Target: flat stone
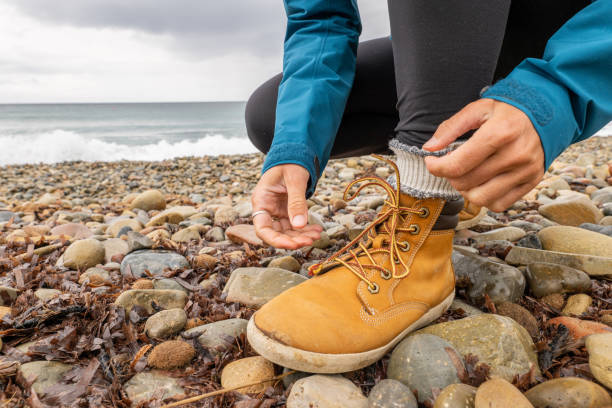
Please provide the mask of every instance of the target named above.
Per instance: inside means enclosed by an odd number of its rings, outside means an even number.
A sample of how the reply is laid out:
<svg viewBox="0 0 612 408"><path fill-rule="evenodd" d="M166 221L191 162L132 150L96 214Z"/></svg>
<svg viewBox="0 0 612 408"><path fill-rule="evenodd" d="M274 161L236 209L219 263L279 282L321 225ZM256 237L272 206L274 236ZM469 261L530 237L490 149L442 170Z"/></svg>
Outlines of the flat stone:
<svg viewBox="0 0 612 408"><path fill-rule="evenodd" d="M472 316L482 314L484 313L479 309L461 300L462 299L455 298L452 303L450 307L450 310L455 310L459 309L464 310L466 318L468 316Z"/></svg>
<svg viewBox="0 0 612 408"><path fill-rule="evenodd" d="M454 346L461 355L473 354L477 356L480 362L488 364L491 368L491 374L510 380L516 375L528 372L533 365L537 376L540 373L534 344L528 332L521 326L513 320L507 317L490 314L483 314L462 319L433 325L420 330L416 333L424 333L436 335L446 340Z"/></svg>
<svg viewBox="0 0 612 408"><path fill-rule="evenodd" d="M268 265L268 267L271 267L283 269L293 272L297 272L300 270L301 266L299 262L296 259L289 255L273 259Z"/></svg>
<svg viewBox="0 0 612 408"><path fill-rule="evenodd" d="M169 279L157 279L153 281L153 288L156 289L167 289L184 291L185 293L189 294L189 290L187 289L176 281L176 280L167 278Z"/></svg>
<svg viewBox="0 0 612 408"><path fill-rule="evenodd" d="M519 228L525 231L526 232L536 232L542 229L543 227L542 225L532 222L521 220L516 220L511 222L507 225Z"/></svg>
<svg viewBox="0 0 612 408"><path fill-rule="evenodd" d="M521 271L514 267L502 263L494 262L488 259L460 249L453 250L452 260L456 277L460 284L466 285L466 293L469 300L473 303L478 304L483 302L486 293L494 303L509 302L517 302L523 294L525 287L525 279Z"/></svg>
<svg viewBox="0 0 612 408"><path fill-rule="evenodd" d="M606 257L612 257L612 238L603 234L576 227L566 226L555 226L542 229L538 234L539 237L545 250L567 253L576 254L592 255Z"/></svg>
<svg viewBox="0 0 612 408"><path fill-rule="evenodd" d="M205 238L207 241L216 242L220 242L225 240L225 235L224 230L220 227L217 226L212 228L207 232L205 234Z"/></svg>
<svg viewBox="0 0 612 408"><path fill-rule="evenodd" d="M68 223L66 224L58 225L50 230L51 235L59 236L63 235L77 239L82 239L89 238L93 236L93 232L83 224L75 223Z"/></svg>
<svg viewBox="0 0 612 408"><path fill-rule="evenodd" d="M239 302L248 306L261 306L276 296L288 289L308 279L301 275L278 268L263 268L249 267L235 269L232 273L224 288L223 292L227 294L226 300L229 302Z"/></svg>
<svg viewBox="0 0 612 408"><path fill-rule="evenodd" d="M223 388L232 388L273 378L274 376L274 367L272 363L260 356L256 356L233 361L225 366L221 374L221 384ZM273 385L272 381L255 385L251 385L243 388L239 388L237 391L243 393L259 393L265 391L265 389Z"/></svg>
<svg viewBox="0 0 612 408"><path fill-rule="evenodd" d="M561 265L546 263L534 263L527 266L526 276L532 293L537 297L541 297L555 293L570 293L588 291L591 287L591 281L588 275L580 270Z"/></svg>
<svg viewBox="0 0 612 408"><path fill-rule="evenodd" d="M586 312L592 304L593 300L589 295L583 294L577 294L569 297L565 306L562 311L562 314L566 316L579 316Z"/></svg>
<svg viewBox="0 0 612 408"><path fill-rule="evenodd" d="M565 265L585 272L591 276L612 275L612 258L598 256L569 254L558 252L519 247L513 247L505 258L505 262L512 265L528 265L534 263L551 263Z"/></svg>
<svg viewBox="0 0 612 408"><path fill-rule="evenodd" d="M170 377L157 370L142 372L136 374L123 385L125 391L128 397L133 403L137 403L141 401L147 401L155 395L159 395L161 389L163 391L160 399L163 400L171 398L176 398L185 395L185 390L179 384L178 379Z"/></svg>
<svg viewBox="0 0 612 408"><path fill-rule="evenodd" d="M433 403L433 389L444 389L448 384L461 383L460 376L465 370L461 356L449 342L437 336L429 334L414 334L400 342L392 352L387 370L387 377L401 382L417 395L419 403ZM426 371L427 375L423 375Z"/></svg>
<svg viewBox="0 0 612 408"><path fill-rule="evenodd" d="M170 337L179 332L184 328L187 321L187 315L183 309L170 309L168 310L164 310L154 314L148 318L145 324L145 331L149 337L157 339L166 338Z"/></svg>
<svg viewBox="0 0 612 408"><path fill-rule="evenodd" d="M171 240L177 242L182 242L186 243L191 241L200 239L200 233L197 227L188 227L178 231L172 235Z"/></svg>
<svg viewBox="0 0 612 408"><path fill-rule="evenodd" d="M368 399L368 408L417 408L417 401L410 389L400 382L392 379L384 379L375 385L370 392Z"/></svg>
<svg viewBox="0 0 612 408"><path fill-rule="evenodd" d="M341 408L368 408L368 401L359 388L346 378L339 375L314 375L297 380L294 384L287 400L287 408L312 408L316 407Z"/></svg>
<svg viewBox="0 0 612 408"><path fill-rule="evenodd" d="M189 206L176 206L167 209L156 215L152 218L149 221L146 225L146 227L159 226L166 224L178 224L187 218L197 213L196 208Z"/></svg>
<svg viewBox="0 0 612 408"><path fill-rule="evenodd" d="M185 257L175 252L162 250L140 250L128 254L123 260L121 264L121 273L126 276L128 265L132 275L137 278L148 276L147 271L154 276L158 276L162 275L165 269L186 269L191 266Z"/></svg>
<svg viewBox="0 0 612 408"><path fill-rule="evenodd" d="M475 387L465 384L451 384L442 390L436 399L433 408L473 408L474 406L475 395L477 390Z"/></svg>
<svg viewBox="0 0 612 408"><path fill-rule="evenodd" d="M255 228L253 225L247 224L241 224L237 225L231 226L226 229L225 233L230 240L236 243L240 244L245 243L257 246L263 246L264 244L262 240L256 235Z"/></svg>
<svg viewBox="0 0 612 408"><path fill-rule="evenodd" d="M109 272L102 268L94 267L90 268L79 276L78 282L81 284L90 283L94 285L102 285L111 281L111 278Z"/></svg>
<svg viewBox="0 0 612 408"><path fill-rule="evenodd" d="M152 248L153 244L154 244L152 240L148 237L138 232L134 231L129 231L127 234L127 241L129 252L132 252L143 249L148 249Z"/></svg>
<svg viewBox="0 0 612 408"><path fill-rule="evenodd" d="M605 223L604 218L608 218L606 217L605 217L600 220L600 224L583 223L578 227L580 228L608 236L608 237L612 237L612 224L607 224Z"/></svg>
<svg viewBox="0 0 612 408"><path fill-rule="evenodd" d="M4 223L9 221L13 218L13 223L17 224L21 223L21 218L16 214L12 212L8 211L0 211L0 223Z"/></svg>
<svg viewBox="0 0 612 408"><path fill-rule="evenodd" d="M570 195L560 197L547 204L540 206L538 210L540 214L562 225L578 226L583 223L598 223L603 216L601 212L588 198L580 196Z"/></svg>
<svg viewBox="0 0 612 408"><path fill-rule="evenodd" d="M204 347L208 349L213 355L220 354L233 344L235 338L243 334L246 334L247 320L238 318L234 318L215 322L195 327L184 332L183 335L186 338L198 337L198 342Z"/></svg>
<svg viewBox="0 0 612 408"><path fill-rule="evenodd" d="M516 245L521 247L537 249L542 249L542 244L540 240L536 234L531 233L529 234L517 241Z"/></svg>
<svg viewBox="0 0 612 408"><path fill-rule="evenodd" d="M137 195L131 203L130 208L137 208L141 209L145 211L156 210L162 210L166 208L166 203L165 199L163 195L160 191L156 190L148 190L144 192Z"/></svg>
<svg viewBox="0 0 612 408"><path fill-rule="evenodd" d="M33 381L32 388L36 393L40 395L45 393L50 388L60 382L65 373L72 369L72 366L63 363L52 361L35 361L31 362L20 364L19 370L24 378L28 381Z"/></svg>
<svg viewBox="0 0 612 408"><path fill-rule="evenodd" d="M602 408L612 405L612 399L606 390L602 387L592 382L581 378L573 377L564 377L546 381L531 388L524 395L531 403L536 408L567 408L571 407L590 408Z"/></svg>
<svg viewBox="0 0 612 408"><path fill-rule="evenodd" d="M19 292L15 289L10 287L4 286L0 286L0 306L10 306L17 297Z"/></svg>
<svg viewBox="0 0 612 408"><path fill-rule="evenodd" d="M472 238L477 244L485 243L486 242L496 240L505 240L513 242L518 240L526 235L526 233L523 229L516 227L508 226L510 227L504 227L481 233Z"/></svg>
<svg viewBox="0 0 612 408"><path fill-rule="evenodd" d="M104 263L105 251L103 244L98 240L90 238L74 242L67 248L63 255L63 265L68 268L85 270L96 265Z"/></svg>
<svg viewBox="0 0 612 408"><path fill-rule="evenodd" d="M332 245L332 241L328 235L325 231L321 231L320 238L313 242L312 247L320 249L325 249L331 246Z"/></svg>
<svg viewBox="0 0 612 408"><path fill-rule="evenodd" d="M588 336L586 339L586 348L589 354L589 363L590 371L597 380L609 389L612 390L612 333L604 333Z"/></svg>
<svg viewBox="0 0 612 408"><path fill-rule="evenodd" d="M529 401L519 390L506 380L499 378L493 378L482 384L478 389L475 396L474 408L534 408L532 404Z"/></svg>
<svg viewBox="0 0 612 408"><path fill-rule="evenodd" d="M128 312L135 306L143 307L149 314L156 312L152 305L153 301L160 307L164 309L184 308L187 302L188 298L187 294L183 291L173 290L143 289L132 289L124 292L115 300L115 304L124 308Z"/></svg>
<svg viewBox="0 0 612 408"><path fill-rule="evenodd" d="M61 295L62 291L55 289L44 288L40 288L35 291L34 294L38 299L44 302L46 302Z"/></svg>
<svg viewBox="0 0 612 408"><path fill-rule="evenodd" d="M496 309L498 314L504 316L511 318L514 320L527 330L531 337L535 339L539 334L539 327L536 319L526 308L514 303L506 302L501 304L497 305Z"/></svg>
<svg viewBox="0 0 612 408"><path fill-rule="evenodd" d="M554 326L562 324L568 328L572 337L577 340L587 336L599 333L611 333L612 329L606 325L601 323L565 316L561 316L549 320L546 324Z"/></svg>
<svg viewBox="0 0 612 408"><path fill-rule="evenodd" d="M115 237L119 237L122 230L126 227L133 231L137 232L143 229L142 224L139 220L133 219L128 219L122 218L124 219L119 219L111 223L107 229L105 234Z"/></svg>
<svg viewBox="0 0 612 408"><path fill-rule="evenodd" d="M201 281L199 284L202 288L207 289L212 288L217 279L218 274L217 273L213 273L207 278Z"/></svg>

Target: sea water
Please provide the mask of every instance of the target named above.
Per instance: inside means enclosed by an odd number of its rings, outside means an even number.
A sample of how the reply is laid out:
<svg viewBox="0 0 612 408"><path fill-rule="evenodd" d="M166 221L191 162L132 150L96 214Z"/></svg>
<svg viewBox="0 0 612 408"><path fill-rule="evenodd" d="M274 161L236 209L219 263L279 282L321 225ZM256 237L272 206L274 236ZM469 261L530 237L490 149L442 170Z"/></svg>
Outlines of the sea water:
<svg viewBox="0 0 612 408"><path fill-rule="evenodd" d="M251 153L257 151L247 138L244 117L245 102L203 102L199 103L116 103L93 104L34 104L0 105L0 165L81 160L88 161L142 160L159 160L187 156Z"/></svg>

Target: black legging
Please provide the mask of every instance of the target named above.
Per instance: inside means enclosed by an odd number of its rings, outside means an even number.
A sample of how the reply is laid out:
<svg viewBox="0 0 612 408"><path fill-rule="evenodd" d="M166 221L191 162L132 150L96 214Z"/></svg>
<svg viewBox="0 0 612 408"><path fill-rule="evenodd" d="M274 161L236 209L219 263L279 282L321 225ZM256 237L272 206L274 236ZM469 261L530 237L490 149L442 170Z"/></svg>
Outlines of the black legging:
<svg viewBox="0 0 612 408"><path fill-rule="evenodd" d="M566 21L591 2L583 0L388 0L392 39L382 38L360 43L357 54L355 79L331 153L332 158L387 152L388 141L396 135L402 143L420 147L429 139L440 123L477 98L484 87L505 76L526 57L541 57L548 40ZM273 140L278 87L283 75L279 74L260 86L252 95L247 103L245 116L248 135L254 145L266 154Z"/></svg>

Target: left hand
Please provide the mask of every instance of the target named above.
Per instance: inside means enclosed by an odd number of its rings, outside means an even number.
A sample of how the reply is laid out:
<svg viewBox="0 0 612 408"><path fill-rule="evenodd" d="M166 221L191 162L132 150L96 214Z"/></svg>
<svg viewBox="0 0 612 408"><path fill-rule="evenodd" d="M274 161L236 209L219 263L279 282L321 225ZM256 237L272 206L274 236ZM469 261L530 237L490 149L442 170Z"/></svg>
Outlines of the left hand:
<svg viewBox="0 0 612 408"><path fill-rule="evenodd" d="M422 148L426 150L435 151L442 149L470 130L477 129L470 139L454 151L440 157L429 156L425 159L428 170L435 176L447 178L453 187L461 193L464 198L477 205L486 207L495 212L501 212L509 207L537 185L544 175L544 154L539 137L528 116L520 110L508 104L491 99L485 98L469 104L449 119L441 123L431 139Z"/></svg>

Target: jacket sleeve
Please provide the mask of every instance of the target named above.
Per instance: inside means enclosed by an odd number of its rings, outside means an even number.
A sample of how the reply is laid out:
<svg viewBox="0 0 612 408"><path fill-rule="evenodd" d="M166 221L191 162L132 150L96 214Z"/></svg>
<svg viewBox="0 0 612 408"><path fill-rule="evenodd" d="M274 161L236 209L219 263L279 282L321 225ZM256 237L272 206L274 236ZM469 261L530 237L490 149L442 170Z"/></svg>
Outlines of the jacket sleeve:
<svg viewBox="0 0 612 408"><path fill-rule="evenodd" d="M548 41L544 54L541 59L531 58L525 60L506 77L485 91L482 96L505 102L514 106L523 111L530 119L539 135L545 155L545 167L549 167L553 160L571 144L589 138L612 120L612 0L598 0L583 9L562 26Z"/></svg>
<svg viewBox="0 0 612 408"><path fill-rule="evenodd" d="M285 7L288 20L284 45L283 78L279 87L274 138L263 167L263 172L276 165L291 163L301 165L309 171L310 178L307 196L312 195L317 182L328 160L352 85L355 71L356 52L361 28L360 18L355 0L285 0Z"/></svg>

